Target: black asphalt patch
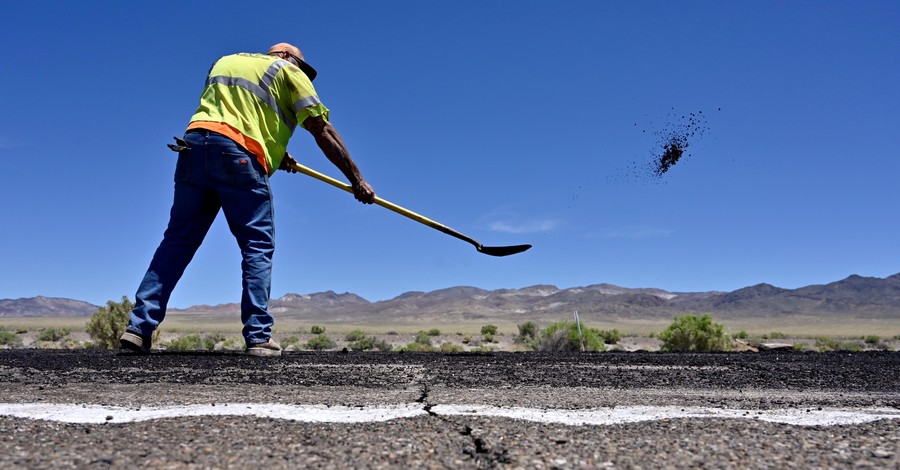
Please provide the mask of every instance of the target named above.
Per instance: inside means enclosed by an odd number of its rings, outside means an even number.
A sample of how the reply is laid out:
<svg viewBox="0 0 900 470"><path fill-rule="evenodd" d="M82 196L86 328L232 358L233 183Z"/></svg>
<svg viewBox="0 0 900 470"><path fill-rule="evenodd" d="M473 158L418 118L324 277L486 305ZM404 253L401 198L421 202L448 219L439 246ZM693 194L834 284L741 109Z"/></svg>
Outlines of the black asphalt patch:
<svg viewBox="0 0 900 470"><path fill-rule="evenodd" d="M435 414L444 404L483 404L501 408L523 406L551 409L607 409L638 405L699 406L817 413L821 408L899 410L900 406L900 354L889 352L841 353L808 353L796 352L696 354L645 353L548 354L530 353L455 354L419 353L287 353L279 358L259 358L227 353L127 355L108 351L2 350L0 356L0 401L10 403L61 403L141 408L153 405L253 403L318 404L348 407L396 403L412 404L426 411L419 416L375 423L311 423L243 416L199 416L130 423L69 424L0 416L0 467L131 467L209 468L261 465L274 468L333 467L395 468L399 466L467 468L725 467L762 468L791 466L840 468L855 465L897 469L900 432L897 419L841 426L798 426L747 419L685 418L602 426L574 426L492 417Z"/></svg>

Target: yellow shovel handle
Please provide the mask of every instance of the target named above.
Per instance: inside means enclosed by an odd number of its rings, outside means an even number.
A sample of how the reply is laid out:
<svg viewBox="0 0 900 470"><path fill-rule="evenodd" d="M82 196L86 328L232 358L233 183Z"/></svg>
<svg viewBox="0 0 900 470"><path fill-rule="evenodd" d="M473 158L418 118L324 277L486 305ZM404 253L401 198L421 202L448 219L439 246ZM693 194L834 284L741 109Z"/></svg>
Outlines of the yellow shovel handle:
<svg viewBox="0 0 900 470"><path fill-rule="evenodd" d="M378 205L437 230L474 245L479 252L488 255L502 257L522 252L530 249L532 245L498 246L485 246L472 238L435 221L376 196L373 202ZM322 181L340 189L353 193L352 186L323 174L297 163L290 164L294 170Z"/></svg>
<svg viewBox="0 0 900 470"><path fill-rule="evenodd" d="M407 209L377 196L374 198L374 203L387 209L423 224L455 237L468 242L480 248L481 244L469 237L413 211ZM348 184L330 177L298 163L290 165L295 170L353 194L352 186Z"/></svg>

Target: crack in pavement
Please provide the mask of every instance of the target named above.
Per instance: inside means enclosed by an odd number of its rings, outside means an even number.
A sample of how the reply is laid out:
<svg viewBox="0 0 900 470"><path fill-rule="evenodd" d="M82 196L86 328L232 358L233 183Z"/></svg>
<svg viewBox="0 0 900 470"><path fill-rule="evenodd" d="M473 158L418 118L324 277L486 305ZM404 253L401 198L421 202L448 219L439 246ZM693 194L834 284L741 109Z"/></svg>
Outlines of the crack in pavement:
<svg viewBox="0 0 900 470"><path fill-rule="evenodd" d="M462 453L472 458L477 468L486 468L491 469L496 468L501 464L508 464L512 462L505 447L492 445L488 440L477 434L473 428L466 423L463 423L463 429L456 432L469 439L470 443L462 446ZM422 410L426 412L428 416L436 418L454 428L458 428L459 424L452 419L441 415L433 411L434 404L428 402L429 392L428 382L424 380L421 383L421 393L416 402L423 405Z"/></svg>

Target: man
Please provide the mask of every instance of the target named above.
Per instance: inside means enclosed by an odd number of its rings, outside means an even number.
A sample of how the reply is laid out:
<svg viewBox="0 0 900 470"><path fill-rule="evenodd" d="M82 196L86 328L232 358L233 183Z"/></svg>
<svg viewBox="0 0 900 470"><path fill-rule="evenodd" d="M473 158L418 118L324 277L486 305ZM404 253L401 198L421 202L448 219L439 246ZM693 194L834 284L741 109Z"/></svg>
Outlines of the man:
<svg viewBox="0 0 900 470"><path fill-rule="evenodd" d="M270 337L274 318L268 312L274 239L273 209L269 178L278 169L294 172L291 165L297 162L285 150L296 126L302 127L312 134L321 150L352 184L355 199L367 204L374 202L375 192L362 176L336 129L328 121L329 110L321 103L311 82L316 76L316 70L306 63L300 50L293 45L281 43L271 47L266 55L243 53L222 57L211 68L199 105L189 124L183 140L176 139L178 145L169 147L179 151L175 172L174 200L165 234L136 293L136 301L127 328L120 341L123 348L142 353L149 353L152 333L164 319L170 295L221 208L241 251L243 277L241 307L242 331L249 355L281 355L281 347Z"/></svg>

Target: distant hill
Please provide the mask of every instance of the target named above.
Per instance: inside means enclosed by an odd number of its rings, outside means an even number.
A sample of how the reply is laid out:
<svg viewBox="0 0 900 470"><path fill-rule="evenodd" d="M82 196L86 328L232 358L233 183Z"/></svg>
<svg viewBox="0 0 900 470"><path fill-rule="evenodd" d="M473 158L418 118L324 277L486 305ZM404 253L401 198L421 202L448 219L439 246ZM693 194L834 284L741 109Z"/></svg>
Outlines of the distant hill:
<svg viewBox="0 0 900 470"><path fill-rule="evenodd" d="M652 288L628 288L607 284L599 284L563 289L550 285L539 285L516 289L485 290L476 287L462 286L426 292L407 292L389 300L371 302L355 294L330 291L310 294L288 294L270 302L271 312L282 318L301 318L311 321L342 321L360 323L487 321L539 321L550 318L567 318L574 310L598 318L660 319L686 313L710 313L719 318L778 318L797 315L839 318L900 319L900 273L883 279L853 275L845 279L824 285L813 285L795 289L785 289L766 284L759 284L728 292L673 292ZM0 317L91 315L98 307L87 303L73 300L36 297L27 299L0 300ZM241 311L238 303L211 306L200 305L172 312L220 315L237 315Z"/></svg>
<svg viewBox="0 0 900 470"><path fill-rule="evenodd" d="M60 298L38 297L14 299L0 299L0 318L7 317L51 317L74 316L84 316L93 314L99 307L82 301Z"/></svg>

